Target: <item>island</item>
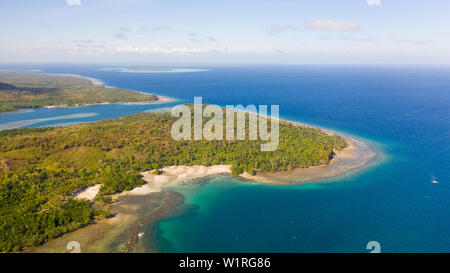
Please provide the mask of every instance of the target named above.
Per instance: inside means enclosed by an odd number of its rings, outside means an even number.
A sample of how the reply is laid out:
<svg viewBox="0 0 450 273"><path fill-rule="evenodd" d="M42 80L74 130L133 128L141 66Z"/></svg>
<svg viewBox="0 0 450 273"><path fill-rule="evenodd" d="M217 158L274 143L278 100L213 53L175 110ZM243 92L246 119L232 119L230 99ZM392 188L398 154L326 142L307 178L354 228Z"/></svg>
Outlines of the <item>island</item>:
<svg viewBox="0 0 450 273"><path fill-rule="evenodd" d="M102 70L110 71L114 71L126 73L182 73L199 72L203 72L210 71L209 69L193 68L180 68L160 67L132 67L128 68L105 68Z"/></svg>
<svg viewBox="0 0 450 273"><path fill-rule="evenodd" d="M214 169L199 172L207 175L216 173L213 166L226 166L221 168L233 175L257 176L266 173L274 173L329 164L337 153L348 146L347 141L337 135L330 134L318 129L285 122L280 122L280 140L278 149L272 152L260 152L261 140L205 141L186 140L176 141L171 138L171 126L177 120L168 113L149 113L132 114L121 118L65 127L27 128L0 131L0 230L0 251L19 251L28 246L36 246L54 238L110 216L109 206L118 193L132 191L147 184L144 178L152 183L148 171L152 176L169 175L177 168L197 168L197 176L199 167ZM96 185L95 197L87 198L75 198L79 192Z"/></svg>
<svg viewBox="0 0 450 273"><path fill-rule="evenodd" d="M119 103L153 103L165 98L150 94L115 88L110 88L102 86L97 80L74 75L55 75L32 73L0 72L0 112L8 112L28 108L77 106L98 104Z"/></svg>

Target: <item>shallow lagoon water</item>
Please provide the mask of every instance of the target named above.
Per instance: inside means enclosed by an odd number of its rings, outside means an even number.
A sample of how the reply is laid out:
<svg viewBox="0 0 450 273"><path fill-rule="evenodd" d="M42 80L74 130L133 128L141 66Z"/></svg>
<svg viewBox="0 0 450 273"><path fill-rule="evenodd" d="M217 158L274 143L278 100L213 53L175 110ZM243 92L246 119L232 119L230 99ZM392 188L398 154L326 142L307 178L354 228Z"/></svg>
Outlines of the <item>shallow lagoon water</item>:
<svg viewBox="0 0 450 273"><path fill-rule="evenodd" d="M118 118L126 115L138 113L178 104L174 102L169 103L159 104L146 104L140 105L134 104L114 104L102 105L82 106L66 107L29 109L8 113L4 113L0 114L0 130L27 127L32 127L55 126L59 124L69 123L92 122L105 119Z"/></svg>
<svg viewBox="0 0 450 273"><path fill-rule="evenodd" d="M181 216L159 222L158 226L161 251L224 252L238 251L243 252L368 252L365 245L370 241L380 241L382 252L450 252L450 168L450 67L357 67L333 66L237 67L209 67L210 71L191 73L125 73L103 70L104 66L40 66L31 68L42 69L48 73L72 73L97 78L109 85L178 98L182 102L191 102L194 96L202 96L205 103L226 104L279 104L281 117L343 132L369 140L382 157L371 167L318 184L297 186L269 186L250 183L228 176L212 177L197 183L171 188L185 194L185 203L197 206ZM169 106L165 105L104 105L72 108L36 109L32 112L1 114L0 124L24 120L45 118L83 113L98 113L94 116L64 121L63 122L94 121ZM29 125L40 126L61 123L61 120L52 120ZM431 176L436 177L440 184L431 184Z"/></svg>

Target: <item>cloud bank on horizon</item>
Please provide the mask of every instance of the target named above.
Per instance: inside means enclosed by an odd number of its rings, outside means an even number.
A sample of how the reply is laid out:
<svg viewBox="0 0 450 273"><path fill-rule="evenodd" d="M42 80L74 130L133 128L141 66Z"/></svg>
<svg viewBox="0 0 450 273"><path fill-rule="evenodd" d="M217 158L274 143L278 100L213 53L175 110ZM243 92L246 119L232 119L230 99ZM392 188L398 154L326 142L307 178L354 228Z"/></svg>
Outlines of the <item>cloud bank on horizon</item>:
<svg viewBox="0 0 450 273"><path fill-rule="evenodd" d="M314 30L318 30L337 31L350 31L359 30L359 27L357 23L353 22L349 22L335 21L324 19L319 19L321 20L317 20L310 22L306 22L305 25L308 28Z"/></svg>
<svg viewBox="0 0 450 273"><path fill-rule="evenodd" d="M72 6L80 6L81 4L81 0L66 0L67 4L67 5Z"/></svg>
<svg viewBox="0 0 450 273"><path fill-rule="evenodd" d="M224 2L193 0L154 1L150 0L97 0L93 1L71 0L39 0L40 13L36 13L36 4L23 0L11 1L2 1L0 7L4 15L0 17L0 34L5 38L0 45L0 62L115 62L264 63L450 63L450 38L447 33L450 23L446 12L448 4L446 0L434 0L432 5L429 1L409 0L384 1L378 0L348 0L344 1L326 0L319 2L301 0L280 2L276 0L250 0L242 1L232 0Z"/></svg>
<svg viewBox="0 0 450 273"><path fill-rule="evenodd" d="M373 6L377 6L381 5L381 0L366 0L367 4Z"/></svg>

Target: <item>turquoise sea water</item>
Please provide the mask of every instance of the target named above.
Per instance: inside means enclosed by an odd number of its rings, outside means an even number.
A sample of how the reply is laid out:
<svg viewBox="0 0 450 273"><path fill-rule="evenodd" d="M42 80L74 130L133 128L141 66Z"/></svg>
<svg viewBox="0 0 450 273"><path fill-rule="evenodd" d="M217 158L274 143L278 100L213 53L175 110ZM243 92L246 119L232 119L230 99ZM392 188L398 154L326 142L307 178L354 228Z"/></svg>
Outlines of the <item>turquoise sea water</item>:
<svg viewBox="0 0 450 273"><path fill-rule="evenodd" d="M450 252L450 67L312 66L230 67L202 67L210 70L193 73L122 73L110 70L104 70L105 66L27 66L50 73L72 73L97 78L109 85L174 97L181 102L191 102L194 96L202 96L205 103L226 104L279 104L281 117L340 131L368 140L379 155L373 165L365 169L336 178L328 183L300 186L269 186L250 183L228 176L212 177L172 188L186 196L185 203L196 206L181 216L159 222L157 227L160 247L165 252L368 252L365 245L370 241L380 241L382 252ZM29 121L23 126L40 126L73 122L83 122L117 117L169 105L104 105L96 106L34 110L0 115L0 126L13 122ZM432 175L440 184L431 184ZM30 124L29 120L39 121Z"/></svg>

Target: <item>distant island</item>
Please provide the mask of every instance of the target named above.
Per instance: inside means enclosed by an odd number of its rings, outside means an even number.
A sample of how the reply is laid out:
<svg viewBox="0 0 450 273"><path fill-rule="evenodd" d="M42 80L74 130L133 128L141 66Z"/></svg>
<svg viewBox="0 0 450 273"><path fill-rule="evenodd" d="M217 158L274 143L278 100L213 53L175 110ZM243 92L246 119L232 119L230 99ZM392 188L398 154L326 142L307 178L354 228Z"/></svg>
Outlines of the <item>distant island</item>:
<svg viewBox="0 0 450 273"><path fill-rule="evenodd" d="M136 92L129 90L105 87L100 85L99 82L92 79L74 75L54 75L30 73L0 72L0 113L14 111L26 108L51 107L76 106L97 104L118 103L141 103L156 102L161 98L155 95Z"/></svg>
<svg viewBox="0 0 450 273"><path fill-rule="evenodd" d="M157 67L136 67L132 68L106 68L102 70L109 70L127 73L179 73L198 72L202 72L209 71L209 69L189 68L177 68Z"/></svg>
<svg viewBox="0 0 450 273"><path fill-rule="evenodd" d="M326 165L332 161L336 152L343 150L348 144L346 140L318 129L285 122L280 122L280 139L279 148L272 152L260 152L261 140L251 141L174 141L170 133L172 124L177 120L168 113L141 113L120 118L60 128L27 128L0 131L0 236L0 251L19 251L28 246L37 246L51 239L89 224L96 220L109 217L111 203L116 193L132 190L145 184L142 173L150 170L152 175L170 175L171 166L214 166L223 165L230 166L229 172L235 175L245 174L250 177L266 172L272 173L316 166ZM92 200L73 198L80 191L91 186L96 186Z"/></svg>

